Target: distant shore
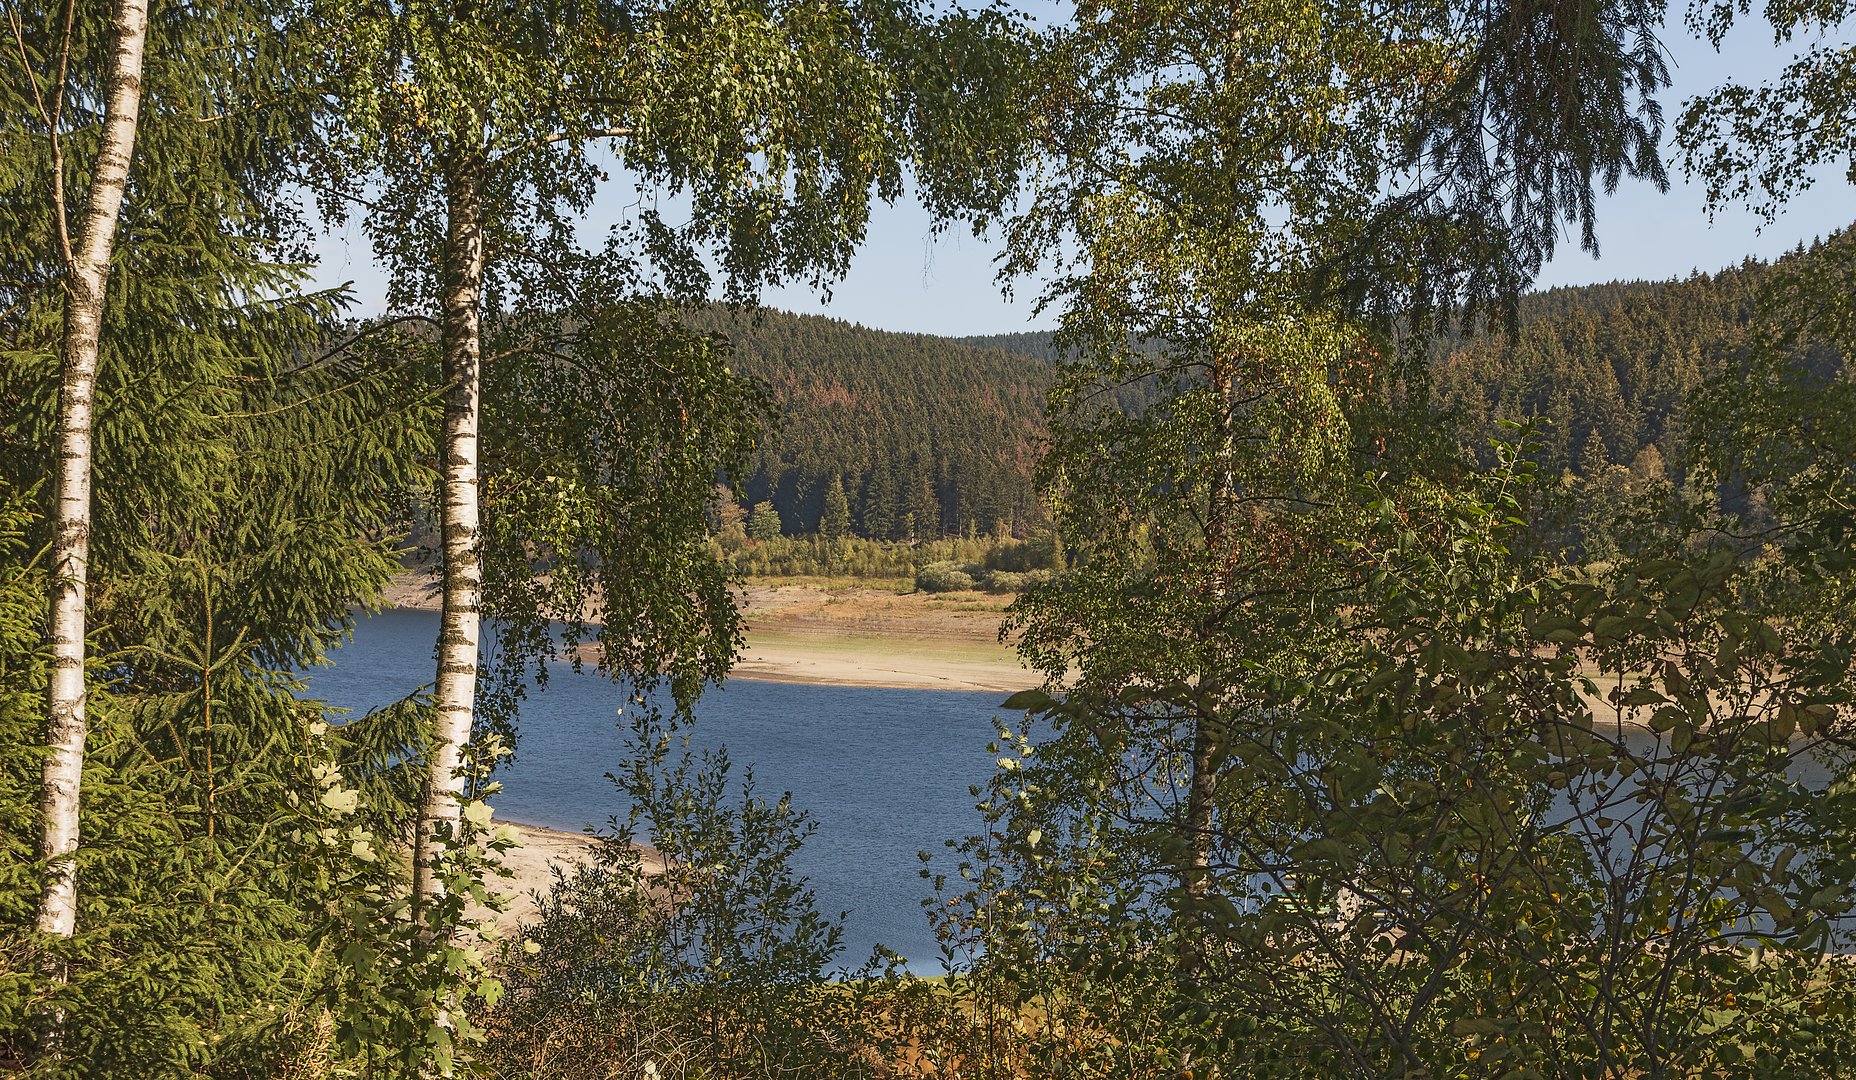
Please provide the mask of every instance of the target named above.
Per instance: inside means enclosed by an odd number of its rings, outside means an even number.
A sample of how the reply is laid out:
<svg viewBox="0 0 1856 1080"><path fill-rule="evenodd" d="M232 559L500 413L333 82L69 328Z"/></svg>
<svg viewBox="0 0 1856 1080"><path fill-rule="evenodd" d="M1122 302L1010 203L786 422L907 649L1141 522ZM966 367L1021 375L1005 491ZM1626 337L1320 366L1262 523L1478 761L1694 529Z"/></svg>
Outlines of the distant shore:
<svg viewBox="0 0 1856 1080"><path fill-rule="evenodd" d="M744 653L732 672L732 678L818 685L1008 693L1038 685L1040 676L1023 668L1012 649L998 640L1007 597L981 593L902 593L852 584L749 584L741 590L747 632ZM429 575L408 573L393 581L383 598L391 608L437 611L439 603Z"/></svg>

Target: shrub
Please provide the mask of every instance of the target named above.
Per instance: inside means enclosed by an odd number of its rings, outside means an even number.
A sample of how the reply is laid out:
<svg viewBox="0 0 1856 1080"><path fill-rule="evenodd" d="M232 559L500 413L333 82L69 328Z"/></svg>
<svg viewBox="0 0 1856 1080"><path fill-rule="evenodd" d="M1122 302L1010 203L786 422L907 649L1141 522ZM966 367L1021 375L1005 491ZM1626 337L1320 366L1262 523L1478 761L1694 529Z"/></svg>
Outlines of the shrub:
<svg viewBox="0 0 1856 1080"><path fill-rule="evenodd" d="M841 949L842 921L817 911L813 891L790 862L815 825L784 796L773 802L755 795L751 773L736 782L725 750L671 756L669 727L648 716L635 722L630 766L614 777L634 803L632 819L597 848L592 862L557 875L518 944L504 953L507 995L491 1017L485 1063L493 1075L563 1078L634 1076L733 1078L860 1074L860 1062L882 1038L866 1021L875 1017L857 986L835 980L829 971ZM659 858L649 867L632 837L644 821ZM859 974L863 985L881 974L892 985L900 976L871 967Z"/></svg>
<svg viewBox="0 0 1856 1080"><path fill-rule="evenodd" d="M981 574L979 580L986 590L995 593L1017 593L1050 580L1052 573L1048 570L1034 570L1015 572L1003 570L990 570Z"/></svg>
<svg viewBox="0 0 1856 1080"><path fill-rule="evenodd" d="M916 588L922 591L933 593L970 590L976 587L974 577L958 564L950 561L927 563L916 572Z"/></svg>

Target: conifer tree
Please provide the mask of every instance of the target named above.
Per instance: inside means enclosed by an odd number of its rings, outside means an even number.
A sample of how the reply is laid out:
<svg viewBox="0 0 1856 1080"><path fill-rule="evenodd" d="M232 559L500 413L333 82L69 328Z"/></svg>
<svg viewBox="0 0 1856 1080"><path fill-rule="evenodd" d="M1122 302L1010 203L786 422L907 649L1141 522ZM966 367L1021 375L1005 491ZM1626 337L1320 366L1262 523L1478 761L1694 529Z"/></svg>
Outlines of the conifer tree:
<svg viewBox="0 0 1856 1080"><path fill-rule="evenodd" d="M1580 454L1579 468L1582 476L1588 479L1597 479L1612 463L1610 452L1599 429L1595 426L1589 431Z"/></svg>
<svg viewBox="0 0 1856 1080"><path fill-rule="evenodd" d="M850 507L841 476L834 473L826 489L820 531L828 541L836 542L846 538L850 529Z"/></svg>
<svg viewBox="0 0 1856 1080"><path fill-rule="evenodd" d="M316 665L395 570L404 524L399 494L422 482L418 460L430 452L420 389L381 357L417 354L417 341L338 331L335 296L302 294L306 274L289 262L298 231L281 169L312 105L297 90L269 9L233 2L153 9L145 57L137 138L97 343L93 438L96 479L88 523L88 638L92 647L92 740L74 940L47 950L68 962L69 988L42 983L5 996L0 1041L16 1047L27 1023L14 1006L65 1016L59 1057L74 1074L119 1076L279 1072L317 1034L310 1003L335 994L344 970L316 947L351 933L339 917L370 870L353 850L321 846L336 760L318 748L371 732L385 764L418 751L416 731L359 721L338 738L319 735L321 708L297 697L296 672ZM0 487L48 498L61 425L62 246L46 194L58 188L43 137L11 138L35 113L9 111L0 153L0 274L8 315L0 323L0 397L12 410L0 440ZM43 87L57 70L56 32L70 6L44 5L13 25L55 31L27 45ZM86 62L110 43L84 16L78 20L69 100L96 112ZM9 935L35 920L6 898L0 910ZM51 541L50 505L31 527L33 548ZM388 814L385 796L366 808Z"/></svg>
<svg viewBox="0 0 1856 1080"><path fill-rule="evenodd" d="M780 513L771 501L762 501L751 508L747 522L747 534L750 539L758 541L776 540L783 534L784 528Z"/></svg>

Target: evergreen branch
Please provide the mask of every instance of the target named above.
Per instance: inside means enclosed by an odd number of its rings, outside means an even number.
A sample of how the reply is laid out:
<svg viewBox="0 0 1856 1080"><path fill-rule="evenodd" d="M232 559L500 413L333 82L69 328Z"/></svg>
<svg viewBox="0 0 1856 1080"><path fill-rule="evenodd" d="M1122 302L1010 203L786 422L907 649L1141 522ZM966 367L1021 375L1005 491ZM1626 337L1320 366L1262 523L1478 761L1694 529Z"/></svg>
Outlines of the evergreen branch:
<svg viewBox="0 0 1856 1080"><path fill-rule="evenodd" d="M409 313L398 315L373 323L306 363L282 373L286 377L311 371L332 360L368 337L404 323L423 323L436 329L440 326L439 321L426 315Z"/></svg>
<svg viewBox="0 0 1856 1080"><path fill-rule="evenodd" d="M361 377L304 397L267 409L251 411L224 412L215 414L216 418L224 420L239 419L260 419L282 414L307 405L324 398L335 396L362 385L368 381L366 377ZM299 374L308 372L311 368L306 367L297 369L290 374Z"/></svg>
<svg viewBox="0 0 1856 1080"><path fill-rule="evenodd" d="M68 215L63 188L64 174L62 144L59 133L64 93L64 80L67 74L75 0L66 0L64 33L60 45L59 79L52 106L49 112L45 104L38 74L32 64L23 36L23 28L16 8L8 4L8 21L18 50L22 68L32 92L35 108L46 127L50 142L52 182L51 194L62 255L67 272L75 260L69 234Z"/></svg>
<svg viewBox="0 0 1856 1080"><path fill-rule="evenodd" d="M22 68L31 89L35 107L41 120L50 128L52 124L51 117L44 104L39 77L31 62L23 37L23 30L17 9L8 4L7 11L9 24L18 50Z"/></svg>
<svg viewBox="0 0 1856 1080"><path fill-rule="evenodd" d="M62 144L59 134L67 82L75 13L75 0L66 0L64 8L65 20L61 39L58 75L49 127L50 144L52 157L54 213L67 272L76 265L76 260L70 237L68 217L64 188L64 164Z"/></svg>

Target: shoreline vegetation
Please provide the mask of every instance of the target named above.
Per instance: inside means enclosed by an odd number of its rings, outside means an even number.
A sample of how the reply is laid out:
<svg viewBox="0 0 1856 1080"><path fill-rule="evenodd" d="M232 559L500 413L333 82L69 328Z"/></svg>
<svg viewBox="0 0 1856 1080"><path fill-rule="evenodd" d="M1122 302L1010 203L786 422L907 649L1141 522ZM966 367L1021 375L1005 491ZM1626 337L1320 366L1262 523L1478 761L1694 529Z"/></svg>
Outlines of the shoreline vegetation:
<svg viewBox="0 0 1856 1080"><path fill-rule="evenodd" d="M601 841L596 834L571 832L500 818L495 823L513 827L521 837L520 845L502 854L501 863L511 876L491 882L494 891L514 894L507 908L496 915L494 922L500 938L511 939L518 935L521 924L534 921L538 911L537 894L545 894L550 889L556 867L568 875L577 866L590 860L593 851ZM647 875L661 874L665 867L663 856L649 845L635 844L641 854L642 868ZM473 919L488 913L480 907L470 912Z"/></svg>

